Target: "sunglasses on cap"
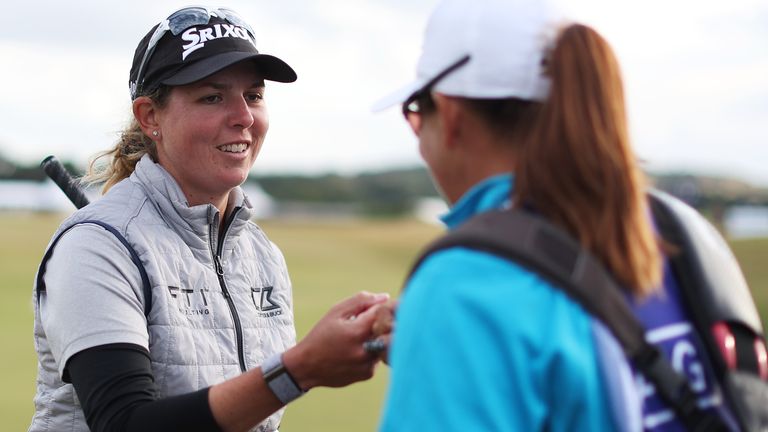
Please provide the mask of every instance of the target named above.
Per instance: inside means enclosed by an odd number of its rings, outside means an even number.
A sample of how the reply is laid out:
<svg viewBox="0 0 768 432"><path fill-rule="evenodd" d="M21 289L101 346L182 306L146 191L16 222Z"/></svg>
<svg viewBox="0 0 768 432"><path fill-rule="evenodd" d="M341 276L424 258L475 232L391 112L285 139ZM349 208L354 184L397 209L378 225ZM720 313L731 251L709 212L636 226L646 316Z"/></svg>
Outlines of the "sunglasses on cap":
<svg viewBox="0 0 768 432"><path fill-rule="evenodd" d="M195 6L193 7L186 7L175 12L158 24L148 43L137 72L136 81L131 84L131 95L133 100L141 93L145 78L145 69L155 50L160 39L169 31L176 37L187 28L197 25L204 25L209 23L211 17L216 17L227 20L230 23L243 28L250 33L250 37L255 40L255 34L252 28L235 12L226 8L217 8L213 9Z"/></svg>
<svg viewBox="0 0 768 432"><path fill-rule="evenodd" d="M452 72L464 65L470 60L470 55L466 55L447 67L426 83L419 89L413 93L402 103L402 113L406 120L411 122L411 116L415 114L418 115L423 113L425 106L423 106L426 102L431 101L430 93L434 86ZM413 128L416 130L419 128Z"/></svg>

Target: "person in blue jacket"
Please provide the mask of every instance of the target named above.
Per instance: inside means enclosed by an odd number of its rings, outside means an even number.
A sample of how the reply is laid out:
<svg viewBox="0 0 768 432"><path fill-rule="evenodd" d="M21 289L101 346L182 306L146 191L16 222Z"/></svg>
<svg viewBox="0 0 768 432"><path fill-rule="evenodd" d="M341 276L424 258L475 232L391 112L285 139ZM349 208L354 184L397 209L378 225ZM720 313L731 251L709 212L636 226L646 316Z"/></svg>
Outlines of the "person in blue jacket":
<svg viewBox="0 0 768 432"><path fill-rule="evenodd" d="M479 213L508 206L525 207L568 231L607 268L624 288L646 327L683 329L686 320L676 299L662 283L664 258L651 223L645 193L646 182L630 144L619 65L609 44L591 27L564 21L557 10L538 0L443 0L429 19L415 82L377 104L375 111L401 102L404 116L419 140L419 149L438 188L451 207L442 220L452 230ZM527 431L680 430L669 411L658 407L653 388L634 373L616 342L605 327L559 289L525 267L488 253L454 246L429 256L411 277L400 297L388 356L392 372L381 424L381 431ZM698 344L685 342L684 366L700 372ZM389 340L390 324L380 325L381 340ZM674 335L682 340L693 336L685 332Z"/></svg>

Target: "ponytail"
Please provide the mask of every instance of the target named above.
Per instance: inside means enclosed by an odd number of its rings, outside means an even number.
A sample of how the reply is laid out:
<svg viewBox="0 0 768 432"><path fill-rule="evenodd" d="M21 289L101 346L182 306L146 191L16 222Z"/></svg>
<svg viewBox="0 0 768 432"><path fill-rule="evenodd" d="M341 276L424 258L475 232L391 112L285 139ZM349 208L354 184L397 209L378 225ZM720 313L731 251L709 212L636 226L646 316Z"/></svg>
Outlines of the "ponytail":
<svg viewBox="0 0 768 432"><path fill-rule="evenodd" d="M104 183L102 187L102 193L106 193L111 187L132 174L137 163L145 154L149 154L152 159L157 161L157 151L154 141L144 134L137 120L132 117L128 126L121 132L119 140L112 149L100 152L91 159L88 172L81 181L89 184ZM170 92L170 87L162 86L147 96L151 98L156 105L161 108L165 106ZM103 159L108 159L103 165L98 162Z"/></svg>
<svg viewBox="0 0 768 432"><path fill-rule="evenodd" d="M516 168L515 205L531 205L552 222L564 228L578 239L584 247L600 259L620 283L636 294L647 294L660 285L662 271L658 244L649 220L645 191L645 181L629 142L622 81L617 60L609 45L597 32L585 25L567 26L560 34L545 64L552 83L549 97L538 109L533 123L520 150Z"/></svg>

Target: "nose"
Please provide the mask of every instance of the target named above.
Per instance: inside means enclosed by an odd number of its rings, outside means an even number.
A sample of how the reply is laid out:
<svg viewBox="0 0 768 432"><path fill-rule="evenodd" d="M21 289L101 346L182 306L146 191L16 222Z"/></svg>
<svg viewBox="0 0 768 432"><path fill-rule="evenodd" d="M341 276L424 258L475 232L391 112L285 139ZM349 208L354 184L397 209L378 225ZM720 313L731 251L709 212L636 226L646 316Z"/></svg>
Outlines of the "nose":
<svg viewBox="0 0 768 432"><path fill-rule="evenodd" d="M245 98L241 97L242 98L235 98L231 104L230 109L230 126L246 129L250 128L254 122L254 116L251 110L252 108L248 103Z"/></svg>

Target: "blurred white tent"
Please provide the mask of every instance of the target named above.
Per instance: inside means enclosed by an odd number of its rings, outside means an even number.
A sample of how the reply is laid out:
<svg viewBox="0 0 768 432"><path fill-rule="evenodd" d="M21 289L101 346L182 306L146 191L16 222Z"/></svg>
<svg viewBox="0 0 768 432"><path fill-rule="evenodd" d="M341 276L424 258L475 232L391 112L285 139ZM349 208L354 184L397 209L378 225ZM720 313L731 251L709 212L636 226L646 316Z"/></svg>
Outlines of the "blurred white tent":
<svg viewBox="0 0 768 432"><path fill-rule="evenodd" d="M414 214L416 218L424 222L436 225L442 225L440 217L448 212L449 208L445 201L441 198L431 197L426 197L417 201L414 207Z"/></svg>
<svg viewBox="0 0 768 432"><path fill-rule="evenodd" d="M75 210L74 206L57 186L50 180L42 181L6 180L0 182L0 209L5 210L23 210L57 212L70 212Z"/></svg>
<svg viewBox="0 0 768 432"><path fill-rule="evenodd" d="M269 195L256 183L249 182L242 185L242 188L254 210L254 216L256 219L267 218L273 215L276 207L273 198Z"/></svg>
<svg viewBox="0 0 768 432"><path fill-rule="evenodd" d="M60 189L50 179L43 181L5 180L0 181L0 210L33 211L56 212L68 213L75 210L74 206ZM255 211L255 218L269 217L274 211L274 203L272 198L257 185L252 183L248 183L242 186ZM86 195L92 202L100 197L100 193L97 187L86 188Z"/></svg>

